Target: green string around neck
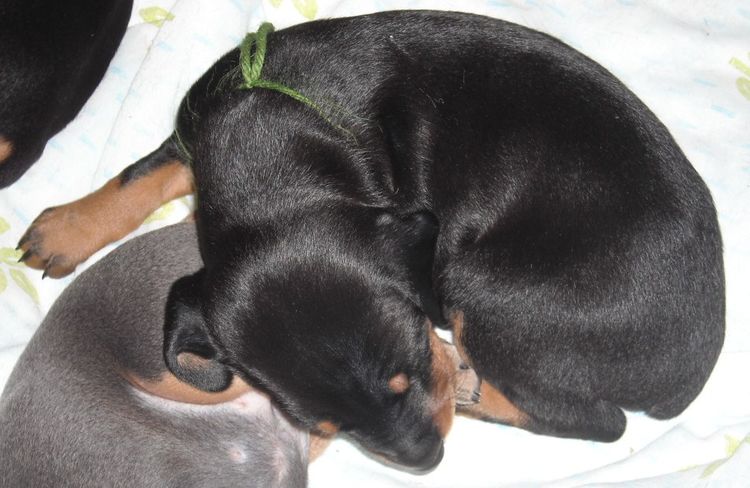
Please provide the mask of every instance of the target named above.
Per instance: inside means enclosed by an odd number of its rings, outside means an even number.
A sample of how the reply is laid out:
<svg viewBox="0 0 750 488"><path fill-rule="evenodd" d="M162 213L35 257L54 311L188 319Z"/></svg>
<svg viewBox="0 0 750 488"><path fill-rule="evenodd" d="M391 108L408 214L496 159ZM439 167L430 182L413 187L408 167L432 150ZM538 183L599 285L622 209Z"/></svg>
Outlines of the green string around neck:
<svg viewBox="0 0 750 488"><path fill-rule="evenodd" d="M239 87L243 89L262 88L279 92L288 96L304 104L313 109L327 122L334 127L343 132L352 139L356 139L350 131L333 122L330 118L318 104L298 91L292 88L277 82L262 79L261 75L265 59L267 44L267 35L275 30L270 22L263 22L256 33L248 33L240 46L240 65L243 77L243 82Z"/></svg>

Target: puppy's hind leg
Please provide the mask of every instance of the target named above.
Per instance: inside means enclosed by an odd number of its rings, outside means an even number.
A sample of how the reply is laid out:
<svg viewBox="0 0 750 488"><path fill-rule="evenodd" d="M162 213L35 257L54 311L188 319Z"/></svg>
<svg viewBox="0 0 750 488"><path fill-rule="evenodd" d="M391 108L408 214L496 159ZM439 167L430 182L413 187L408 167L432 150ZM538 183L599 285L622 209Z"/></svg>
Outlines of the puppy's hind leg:
<svg viewBox="0 0 750 488"><path fill-rule="evenodd" d="M79 264L103 247L122 238L139 227L146 218L163 204L173 199L192 193L193 189L192 173L181 155L177 138L173 133L159 148L127 168L96 191L80 199L61 206L45 209L34 221L19 242L19 248L25 251L21 259L30 267L44 270L44 275L56 278L70 274Z"/></svg>
<svg viewBox="0 0 750 488"><path fill-rule="evenodd" d="M583 379L573 381L572 377L585 378L586 374L572 374L577 368L564 356L555 357L554 353L547 353L548 369L535 369L521 362L505 362L514 352L498 347L492 347L494 360L492 365L477 362L478 355L472 354L474 340L466 337L468 331L474 324L465 324L464 312L457 312L452 315L454 341L460 354L482 377L479 403L467 406L459 406L458 413L473 418L515 426L538 434L610 442L619 439L625 430L626 419L622 410L611 402L597 398ZM506 364L505 374L497 370L497 364ZM520 368L522 373L515 369Z"/></svg>
<svg viewBox="0 0 750 488"><path fill-rule="evenodd" d="M539 434L570 438L576 438L609 442L619 439L625 430L626 419L622 410L613 404L602 400L591 401L580 398L566 398L558 393L533 392L529 389L524 388L520 391L512 391L513 402L498 388L483 380L480 391L481 395L479 403L466 407L459 407L457 413L482 420L515 426Z"/></svg>
<svg viewBox="0 0 750 488"><path fill-rule="evenodd" d="M569 396L559 391L553 393L541 391L533 392L529 389L520 393L518 403L529 415L527 423L521 427L536 433L560 437L575 438L605 442L613 442L620 438L624 432L626 425L626 418L623 411L617 406L605 400L583 398L576 395Z"/></svg>

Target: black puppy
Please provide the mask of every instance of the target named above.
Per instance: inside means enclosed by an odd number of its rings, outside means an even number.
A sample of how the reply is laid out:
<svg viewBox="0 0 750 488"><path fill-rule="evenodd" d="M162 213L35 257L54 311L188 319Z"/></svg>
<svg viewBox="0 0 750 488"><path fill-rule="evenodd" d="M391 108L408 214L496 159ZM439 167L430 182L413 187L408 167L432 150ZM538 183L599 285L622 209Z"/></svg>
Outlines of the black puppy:
<svg viewBox="0 0 750 488"><path fill-rule="evenodd" d="M0 188L13 184L40 157L47 141L73 119L99 83L125 32L132 7L132 0L77 0L73 2L41 0L3 0L0 4L0 129Z"/></svg>
<svg viewBox="0 0 750 488"><path fill-rule="evenodd" d="M289 412L309 427L327 421L393 461L426 469L438 462L452 410L445 401L446 375L428 323L451 322L464 355L484 379L482 401L468 413L550 435L612 441L626 428L622 409L642 410L659 419L678 415L701 390L719 354L724 334L724 285L720 234L710 193L664 127L632 93L601 66L549 36L502 21L458 13L390 12L304 24L259 38L253 57L235 50L223 57L191 88L178 115L176 132L158 150L129 168L93 196L43 213L21 241L29 262L55 276L67 273L90 252L78 224L124 233L161 201L150 187L169 197L191 191L189 159L197 190L199 235L206 268L174 285L170 297L166 358L176 376L207 390L224 389L232 371L268 388ZM103 216L128 197L127 218L117 225ZM210 360L199 368L188 368L177 359L185 351ZM258 59L266 58L258 78Z"/></svg>

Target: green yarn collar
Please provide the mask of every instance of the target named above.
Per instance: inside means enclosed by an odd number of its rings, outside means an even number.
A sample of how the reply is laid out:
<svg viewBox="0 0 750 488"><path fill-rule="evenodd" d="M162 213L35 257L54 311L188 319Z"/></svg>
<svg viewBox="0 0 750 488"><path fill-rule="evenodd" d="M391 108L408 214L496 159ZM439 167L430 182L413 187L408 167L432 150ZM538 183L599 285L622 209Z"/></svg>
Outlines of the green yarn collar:
<svg viewBox="0 0 750 488"><path fill-rule="evenodd" d="M262 71L265 59L267 44L267 35L275 30L270 22L263 22L256 33L248 33L240 46L240 64L243 80L240 89L262 88L279 92L284 94L304 104L313 109L332 126L340 130L353 139L353 134L348 130L333 122L320 105L298 91L290 87L277 82L266 80L261 78Z"/></svg>
<svg viewBox="0 0 750 488"><path fill-rule="evenodd" d="M316 103L296 90L277 82L261 79L261 74L265 58L267 42L267 35L275 30L273 26L270 22L263 22L256 33L248 33L240 46L240 64L244 81L240 88L245 89L250 89L258 87L276 91L289 96L307 105L316 110L321 111ZM255 45L255 50L253 51L253 45Z"/></svg>

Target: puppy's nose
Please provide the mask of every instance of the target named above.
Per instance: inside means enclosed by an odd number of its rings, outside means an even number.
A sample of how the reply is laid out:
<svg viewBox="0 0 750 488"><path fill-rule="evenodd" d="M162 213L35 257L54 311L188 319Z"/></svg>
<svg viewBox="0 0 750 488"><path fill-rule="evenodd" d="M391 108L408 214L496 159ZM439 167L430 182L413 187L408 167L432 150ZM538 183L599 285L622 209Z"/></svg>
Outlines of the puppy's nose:
<svg viewBox="0 0 750 488"><path fill-rule="evenodd" d="M415 449L414 448L399 456L398 462L403 465L408 467L415 472L419 474L425 474L439 465L444 455L444 445L442 441L435 443L426 443L420 444L420 447Z"/></svg>
<svg viewBox="0 0 750 488"><path fill-rule="evenodd" d="M444 455L444 445L445 444L441 443L438 450L432 455L430 459L426 459L422 466L421 464L421 469L425 471L430 471L437 467L443 459Z"/></svg>

